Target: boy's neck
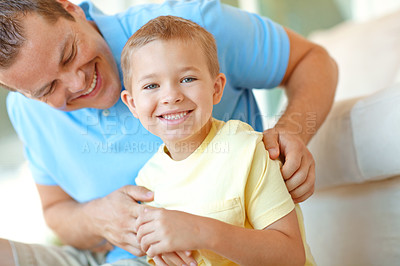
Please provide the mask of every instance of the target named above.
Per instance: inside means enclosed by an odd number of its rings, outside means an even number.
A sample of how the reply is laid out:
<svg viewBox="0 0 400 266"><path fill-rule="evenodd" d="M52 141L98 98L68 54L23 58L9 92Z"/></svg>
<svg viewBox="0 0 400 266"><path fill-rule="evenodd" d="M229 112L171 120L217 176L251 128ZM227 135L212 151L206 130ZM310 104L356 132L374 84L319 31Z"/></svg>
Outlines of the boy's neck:
<svg viewBox="0 0 400 266"><path fill-rule="evenodd" d="M203 127L200 131L194 134L183 140L179 141L164 141L169 153L169 155L173 160L178 161L183 160L190 156L203 142L208 135L211 129L212 125L212 119L210 119Z"/></svg>

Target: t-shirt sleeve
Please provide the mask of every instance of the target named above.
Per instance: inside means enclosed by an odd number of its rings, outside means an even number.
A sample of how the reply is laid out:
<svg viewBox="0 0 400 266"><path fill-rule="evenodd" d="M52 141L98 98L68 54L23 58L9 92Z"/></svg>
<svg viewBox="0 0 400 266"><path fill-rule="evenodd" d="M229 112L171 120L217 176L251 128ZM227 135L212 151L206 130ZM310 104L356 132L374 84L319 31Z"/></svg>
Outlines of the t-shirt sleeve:
<svg viewBox="0 0 400 266"><path fill-rule="evenodd" d="M263 143L259 142L256 147L246 187L246 194L245 199L247 219L248 219L253 228L261 230L288 214L294 209L294 204L283 180L280 169L280 162L276 160L271 160L268 153L265 149Z"/></svg>
<svg viewBox="0 0 400 266"><path fill-rule="evenodd" d="M158 174L157 175L156 167L153 161L157 161L153 156L140 170L137 175L135 179L135 185L140 186L142 186L148 189L153 191L156 182L155 179L156 179ZM157 154L158 153L154 154L157 155Z"/></svg>
<svg viewBox="0 0 400 266"><path fill-rule="evenodd" d="M150 184L149 186L148 182L149 184L148 180L145 175L143 171L141 170L140 170L135 180L135 185L139 186L143 186L144 187L149 188Z"/></svg>
<svg viewBox="0 0 400 266"><path fill-rule="evenodd" d="M231 6L217 3L220 1L202 1L202 5L201 12L204 24L203 26L213 34L217 42L221 71L228 75L228 80L238 88L272 88L277 86L281 83L287 68L289 60L290 46L288 35L282 26L268 18L236 8Z"/></svg>
<svg viewBox="0 0 400 266"><path fill-rule="evenodd" d="M46 173L46 172L35 159L35 155L33 157L29 149L25 146L24 149L25 156L28 162L29 167L33 178L36 184L53 186L51 185L58 185L51 176Z"/></svg>
<svg viewBox="0 0 400 266"><path fill-rule="evenodd" d="M26 113L31 113L27 105L27 100L22 97L25 97L15 92L10 92L7 97L7 111L9 115L10 120L13 126L24 146L24 154L26 159L27 159L30 170L35 183L43 185L56 185L56 183L50 175L44 170L45 168L38 159L40 156L35 155L35 154L26 144L32 136L32 132L34 132L34 128L33 128L22 121L30 121Z"/></svg>

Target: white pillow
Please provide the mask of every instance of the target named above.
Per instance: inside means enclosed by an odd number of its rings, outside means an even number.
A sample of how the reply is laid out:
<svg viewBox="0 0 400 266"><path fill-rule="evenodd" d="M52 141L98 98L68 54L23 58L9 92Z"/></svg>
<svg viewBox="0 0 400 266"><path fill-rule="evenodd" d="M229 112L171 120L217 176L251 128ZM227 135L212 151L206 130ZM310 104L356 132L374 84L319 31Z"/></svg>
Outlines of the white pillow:
<svg viewBox="0 0 400 266"><path fill-rule="evenodd" d="M335 103L325 122L309 144L309 148L314 157L316 164L316 188L322 188L353 183L362 183L368 181L384 179L393 176L400 175L400 131L400 83L389 88L380 91L372 95L340 101Z"/></svg>
<svg viewBox="0 0 400 266"><path fill-rule="evenodd" d="M351 126L353 134L354 144L358 164L364 180L375 180L400 175L400 82L398 84L390 88L381 91L358 101L354 106L351 112Z"/></svg>
<svg viewBox="0 0 400 266"><path fill-rule="evenodd" d="M313 156L315 161L316 179L316 189L318 189L352 183L359 183L363 182L361 171L358 166L355 148L354 145L352 129L350 118L352 108L358 100L358 98L336 102L326 120L317 133L310 142L308 147Z"/></svg>

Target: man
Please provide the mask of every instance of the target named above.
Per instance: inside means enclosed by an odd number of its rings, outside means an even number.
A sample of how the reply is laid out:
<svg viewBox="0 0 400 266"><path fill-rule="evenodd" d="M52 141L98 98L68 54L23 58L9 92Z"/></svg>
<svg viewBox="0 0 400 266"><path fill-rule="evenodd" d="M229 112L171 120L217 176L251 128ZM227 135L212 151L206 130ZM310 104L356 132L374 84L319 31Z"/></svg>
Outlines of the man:
<svg viewBox="0 0 400 266"><path fill-rule="evenodd" d="M135 255L144 255L137 242L133 225L137 216L137 201L151 201L153 194L132 184L137 172L158 148L160 140L147 132L118 98L121 91L120 54L127 38L147 21L160 15L169 14L191 19L206 28L215 36L218 47L221 69L229 78L221 104L216 106L214 116L220 119L240 119L250 123L256 130L263 131L259 112L250 88L270 88L280 84L285 87L289 101L287 109L273 129L266 130L264 139L271 158L275 159L281 156L284 162L282 173L289 191L296 202L303 201L313 193L315 175L313 159L306 145L325 118L331 106L337 81L337 66L324 49L267 19L221 4L217 1L169 1L161 5L136 6L116 16L105 16L89 2L82 3L80 7L65 0L0 0L0 13L2 28L0 40L0 86L13 91L8 98L8 110L15 129L24 143L27 157L41 198L46 221L64 243L83 250L105 251L117 246L106 256L109 262L131 257L126 251ZM47 249L0 240L0 257L8 259L13 266L12 251L20 260L29 260L26 250L34 254L42 252L50 256ZM58 250L57 260L69 252ZM310 114L314 119L312 128L308 127Z"/></svg>

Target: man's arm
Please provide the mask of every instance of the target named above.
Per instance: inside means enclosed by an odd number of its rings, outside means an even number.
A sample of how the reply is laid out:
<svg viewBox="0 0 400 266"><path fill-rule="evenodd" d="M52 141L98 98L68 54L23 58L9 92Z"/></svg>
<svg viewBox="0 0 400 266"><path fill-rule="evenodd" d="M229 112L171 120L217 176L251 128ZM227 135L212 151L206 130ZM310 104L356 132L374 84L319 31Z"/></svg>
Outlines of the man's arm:
<svg viewBox="0 0 400 266"><path fill-rule="evenodd" d="M289 29L285 29L288 35L290 42L290 54L288 67L281 85L284 87L288 98L288 106L274 128L264 131L264 138L265 145L270 154L271 159L277 159L280 155L283 160L282 174L286 182L287 187L291 195L295 202L301 202L308 198L314 192L315 172L315 167L313 158L306 146L324 121L331 108L333 101L337 84L338 74L337 65L324 48L307 40Z"/></svg>
<svg viewBox="0 0 400 266"><path fill-rule="evenodd" d="M43 208L44 217L48 225L58 236L63 243L82 249L90 249L96 251L104 251L112 248L111 244L118 246L126 250L135 255L141 256L145 254L141 250L136 238L136 231L133 230L137 215L137 200L144 201L152 200L152 195L146 193L149 191L142 187L134 186L125 186L104 197L85 203L78 203L73 199L58 186L37 185Z"/></svg>
<svg viewBox="0 0 400 266"><path fill-rule="evenodd" d="M304 265L305 261L305 252L297 220L297 216L294 210L287 215L272 224L263 230L248 229L239 227L217 220L211 218L193 215L184 212L154 208L147 206L143 208L137 221L138 231L138 238L142 247L150 257L177 250L182 250L187 249L192 250L205 249L213 251L231 260L240 265Z"/></svg>

